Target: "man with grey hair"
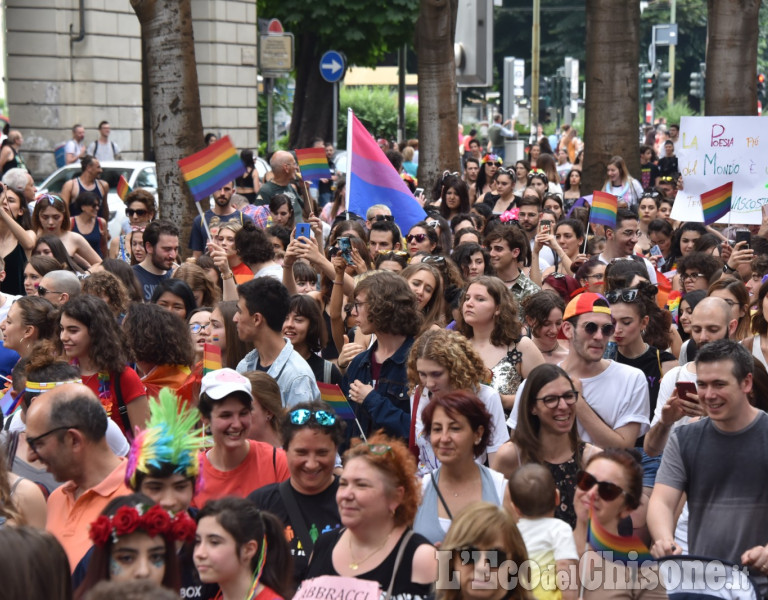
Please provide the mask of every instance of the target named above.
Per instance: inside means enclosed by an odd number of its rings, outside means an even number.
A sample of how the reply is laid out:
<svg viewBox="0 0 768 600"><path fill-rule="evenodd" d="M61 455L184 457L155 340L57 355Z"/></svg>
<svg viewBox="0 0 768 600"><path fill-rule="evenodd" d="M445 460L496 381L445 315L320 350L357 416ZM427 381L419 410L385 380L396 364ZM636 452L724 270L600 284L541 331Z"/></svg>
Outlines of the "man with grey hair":
<svg viewBox="0 0 768 600"><path fill-rule="evenodd" d="M2 183L16 193L24 197L27 203L34 201L36 188L32 176L26 169L20 168L12 168L4 173L2 177Z"/></svg>
<svg viewBox="0 0 768 600"><path fill-rule="evenodd" d="M55 306L60 307L67 303L68 301L81 293L81 284L79 279L73 272L65 270L56 270L46 274L41 280L38 289L38 295L45 298Z"/></svg>
<svg viewBox="0 0 768 600"><path fill-rule="evenodd" d="M270 164L274 178L262 185L256 198L255 205L268 205L272 198L279 194L286 194L291 200L294 209L295 223L304 222L303 201L295 187L292 183L296 177L297 171L297 163L292 153L285 151L276 151L270 160Z"/></svg>

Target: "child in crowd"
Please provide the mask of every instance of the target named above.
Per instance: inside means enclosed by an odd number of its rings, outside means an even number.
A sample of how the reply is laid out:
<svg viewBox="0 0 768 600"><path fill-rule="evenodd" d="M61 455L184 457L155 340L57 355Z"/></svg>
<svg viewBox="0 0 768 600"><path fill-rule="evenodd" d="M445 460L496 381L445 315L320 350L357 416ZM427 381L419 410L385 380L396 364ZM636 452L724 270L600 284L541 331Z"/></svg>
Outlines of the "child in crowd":
<svg viewBox="0 0 768 600"><path fill-rule="evenodd" d="M525 543L532 566L531 579L532 590L536 600L575 600L577 596L576 567L579 555L576 548L572 531L567 523L554 517L554 511L560 500L553 476L547 467L537 464L527 464L516 470L509 481L510 497L519 516L518 527ZM558 583L565 583L558 588Z"/></svg>

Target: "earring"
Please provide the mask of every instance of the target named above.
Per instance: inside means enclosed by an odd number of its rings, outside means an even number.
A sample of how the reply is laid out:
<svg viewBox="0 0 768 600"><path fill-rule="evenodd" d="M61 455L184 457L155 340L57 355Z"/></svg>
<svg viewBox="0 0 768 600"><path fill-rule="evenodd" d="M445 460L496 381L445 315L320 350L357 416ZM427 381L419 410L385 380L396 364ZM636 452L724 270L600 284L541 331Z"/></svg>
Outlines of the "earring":
<svg viewBox="0 0 768 600"><path fill-rule="evenodd" d="M641 336L644 337L646 333L646 331L644 328L641 332Z"/></svg>

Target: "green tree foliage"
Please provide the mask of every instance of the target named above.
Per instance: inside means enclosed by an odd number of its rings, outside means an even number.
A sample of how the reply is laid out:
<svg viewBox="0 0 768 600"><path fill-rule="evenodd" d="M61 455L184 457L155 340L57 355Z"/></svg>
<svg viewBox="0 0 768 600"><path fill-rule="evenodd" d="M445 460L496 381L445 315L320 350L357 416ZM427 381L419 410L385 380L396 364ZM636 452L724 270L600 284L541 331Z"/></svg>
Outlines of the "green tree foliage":
<svg viewBox="0 0 768 600"><path fill-rule="evenodd" d="M347 119L347 110L351 107L358 118L372 135L392 140L397 138L397 96L384 87L341 87L340 94L339 127L338 133L339 147L343 149L346 145ZM411 103L406 103L406 138L417 137L418 129L418 109L416 105Z"/></svg>

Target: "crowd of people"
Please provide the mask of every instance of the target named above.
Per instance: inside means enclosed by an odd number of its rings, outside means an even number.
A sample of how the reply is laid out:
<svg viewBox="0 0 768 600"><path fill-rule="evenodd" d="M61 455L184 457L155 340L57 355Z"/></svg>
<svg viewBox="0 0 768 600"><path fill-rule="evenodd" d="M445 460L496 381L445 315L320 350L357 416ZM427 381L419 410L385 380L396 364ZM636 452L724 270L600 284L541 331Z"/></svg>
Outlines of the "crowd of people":
<svg viewBox="0 0 768 600"><path fill-rule="evenodd" d="M176 224L158 218L153 196L138 188L124 199L130 227L114 241L101 226L99 198L81 190L99 179L80 179L68 196L34 195L23 167L10 168L2 177L0 217L0 373L11 382L3 404L7 416L0 439L0 572L9 595L33 598L91 599L129 597L270 600L289 598L314 578L326 575L375 581L386 599L557 600L666 597L667 592L600 550L593 538L641 540L655 557L696 554L746 568L763 595L768 587L768 450L768 301L768 226L722 228L673 221L669 212L682 181L652 146L640 146L642 172L633 178L621 156L610 160L603 189L619 197L616 226L593 226L581 204L580 141L568 127L554 145L543 136L513 168L468 139L461 173L446 172L422 197L426 218L402 230L390 206L379 204L356 216L344 207L345 175L334 170L315 200L299 177L292 152L274 152L268 181L261 181L247 150L242 177L218 189L184 241ZM394 166L413 182L418 145L379 141ZM677 139L671 130L660 143L671 160ZM96 249L83 232L90 226L103 234ZM85 152L80 160L85 174L97 160Z"/></svg>

